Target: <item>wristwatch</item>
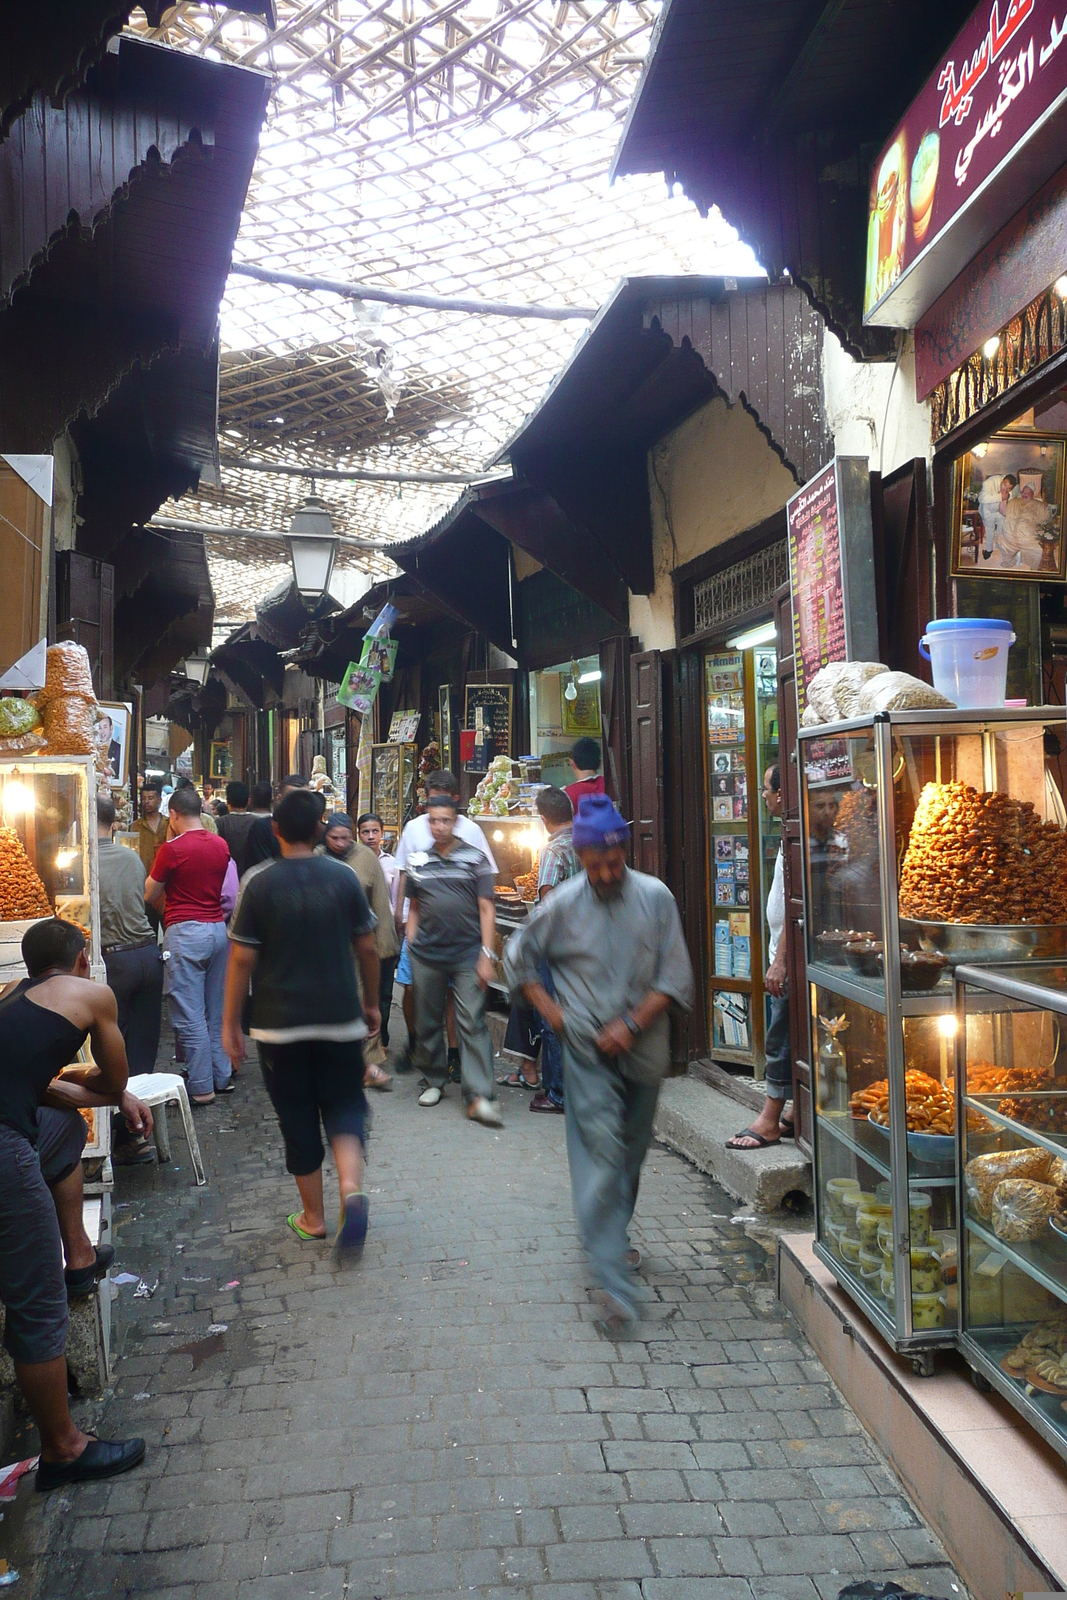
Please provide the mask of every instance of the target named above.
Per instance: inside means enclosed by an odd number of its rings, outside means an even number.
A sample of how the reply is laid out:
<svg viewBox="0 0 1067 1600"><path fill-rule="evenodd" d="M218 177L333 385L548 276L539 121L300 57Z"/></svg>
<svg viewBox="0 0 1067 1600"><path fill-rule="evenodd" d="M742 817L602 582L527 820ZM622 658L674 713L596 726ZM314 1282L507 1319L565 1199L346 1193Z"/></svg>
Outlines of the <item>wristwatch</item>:
<svg viewBox="0 0 1067 1600"><path fill-rule="evenodd" d="M632 1036L636 1038L640 1034L641 1029L634 1018L632 1014L628 1012L624 1015L622 1019L629 1030Z"/></svg>

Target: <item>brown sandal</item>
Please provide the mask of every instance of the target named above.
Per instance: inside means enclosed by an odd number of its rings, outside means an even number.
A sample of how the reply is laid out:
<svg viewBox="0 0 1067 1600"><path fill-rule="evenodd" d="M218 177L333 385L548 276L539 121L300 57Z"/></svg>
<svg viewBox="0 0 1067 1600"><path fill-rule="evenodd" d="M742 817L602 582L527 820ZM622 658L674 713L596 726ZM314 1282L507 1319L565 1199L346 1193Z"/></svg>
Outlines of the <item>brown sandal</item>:
<svg viewBox="0 0 1067 1600"><path fill-rule="evenodd" d="M393 1086L393 1078L377 1065L370 1065L365 1069L364 1086L381 1091L390 1091Z"/></svg>

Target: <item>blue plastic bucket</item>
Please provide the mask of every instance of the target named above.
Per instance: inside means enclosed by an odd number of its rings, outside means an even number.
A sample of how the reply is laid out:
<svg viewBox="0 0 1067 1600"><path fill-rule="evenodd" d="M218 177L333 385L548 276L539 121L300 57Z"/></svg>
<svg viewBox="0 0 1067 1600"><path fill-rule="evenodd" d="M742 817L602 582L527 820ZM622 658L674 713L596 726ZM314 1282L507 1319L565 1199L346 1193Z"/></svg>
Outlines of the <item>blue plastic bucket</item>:
<svg viewBox="0 0 1067 1600"><path fill-rule="evenodd" d="M919 644L920 653L931 662L934 688L962 709L999 707L1004 706L1009 648L1016 637L1009 622L1001 619L949 618L931 622Z"/></svg>

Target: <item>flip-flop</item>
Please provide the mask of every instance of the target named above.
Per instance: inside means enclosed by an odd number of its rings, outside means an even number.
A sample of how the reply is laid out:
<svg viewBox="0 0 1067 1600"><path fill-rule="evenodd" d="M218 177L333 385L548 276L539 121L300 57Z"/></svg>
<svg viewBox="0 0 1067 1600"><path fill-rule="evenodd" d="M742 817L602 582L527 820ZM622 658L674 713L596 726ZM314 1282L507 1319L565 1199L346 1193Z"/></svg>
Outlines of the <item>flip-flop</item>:
<svg viewBox="0 0 1067 1600"><path fill-rule="evenodd" d="M340 1260L357 1260L362 1253L365 1244L368 1226L369 1203L366 1195L361 1192L346 1195L339 1228L334 1243L335 1256Z"/></svg>
<svg viewBox="0 0 1067 1600"><path fill-rule="evenodd" d="M763 1149L770 1148L780 1143L780 1139L767 1139L750 1128L745 1128L725 1142L725 1148L742 1151L750 1151L754 1148ZM750 1138L757 1142L754 1146L739 1145L736 1141L743 1138Z"/></svg>
<svg viewBox="0 0 1067 1600"><path fill-rule="evenodd" d="M519 1072L514 1072L509 1075L496 1079L497 1085L512 1088L521 1088L531 1092L535 1091L538 1086L537 1081L530 1083Z"/></svg>
<svg viewBox="0 0 1067 1600"><path fill-rule="evenodd" d="M315 1235L298 1226L296 1219L297 1213L289 1215L286 1220L289 1227L303 1242L322 1242L326 1237L325 1233L321 1235Z"/></svg>
<svg viewBox="0 0 1067 1600"><path fill-rule="evenodd" d="M795 1139L795 1122L791 1119L780 1121L779 1128L781 1138Z"/></svg>

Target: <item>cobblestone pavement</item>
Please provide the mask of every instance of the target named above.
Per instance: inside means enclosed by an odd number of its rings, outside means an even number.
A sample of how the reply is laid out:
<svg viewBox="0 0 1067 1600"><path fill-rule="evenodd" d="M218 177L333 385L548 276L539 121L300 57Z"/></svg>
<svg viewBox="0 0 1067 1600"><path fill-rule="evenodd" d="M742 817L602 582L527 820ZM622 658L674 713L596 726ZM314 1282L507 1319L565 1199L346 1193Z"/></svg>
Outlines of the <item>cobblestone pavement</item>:
<svg viewBox="0 0 1067 1600"><path fill-rule="evenodd" d="M345 1600L455 1594L549 1600L829 1600L856 1577L902 1577L905 1589L963 1597L963 1587L772 1291L763 1253L730 1224L731 1201L705 1177L662 1148L649 1157L634 1229L648 1301L639 1339L611 1344L597 1333L571 1217L561 1121L527 1114L525 1094L504 1090L507 1125L499 1134L465 1122L454 1088L436 1111L419 1110L412 1076L378 1099L368 1179L372 1229L362 1264L338 1274L324 1245L300 1243L283 1225L296 1200L267 1100L253 1065L230 1098L197 1115L210 1186L197 1191L178 1129L171 1167L121 1171L117 1196L117 1266L159 1286L150 1300L123 1286L116 1307L121 1348L113 1394L90 1412L105 1434L145 1433L148 1463L122 1480L40 1498L24 1486L15 1513L19 1593L44 1599L138 1596L138 1600Z"/></svg>

